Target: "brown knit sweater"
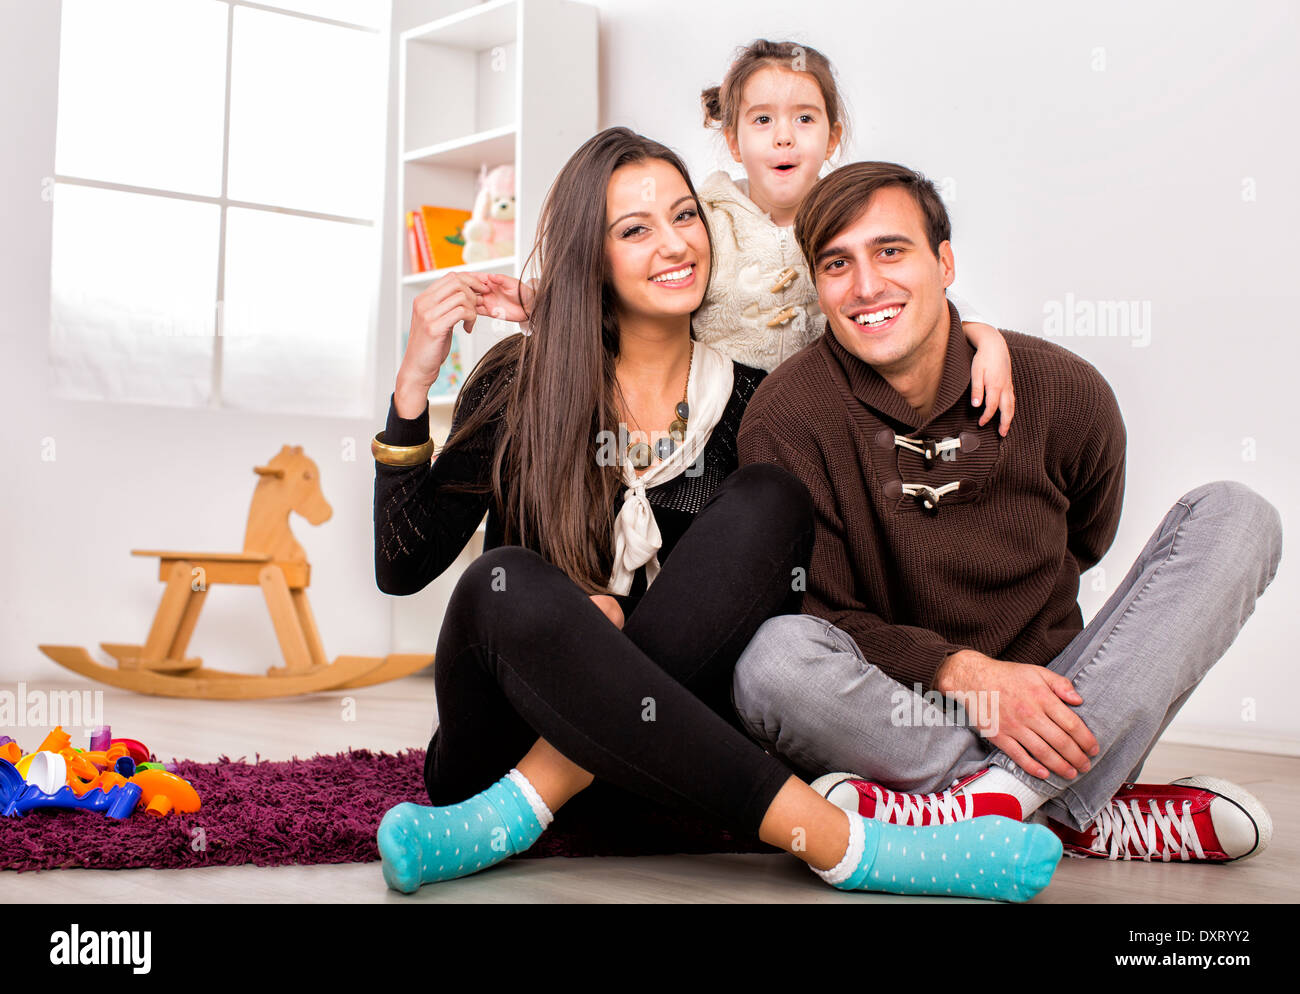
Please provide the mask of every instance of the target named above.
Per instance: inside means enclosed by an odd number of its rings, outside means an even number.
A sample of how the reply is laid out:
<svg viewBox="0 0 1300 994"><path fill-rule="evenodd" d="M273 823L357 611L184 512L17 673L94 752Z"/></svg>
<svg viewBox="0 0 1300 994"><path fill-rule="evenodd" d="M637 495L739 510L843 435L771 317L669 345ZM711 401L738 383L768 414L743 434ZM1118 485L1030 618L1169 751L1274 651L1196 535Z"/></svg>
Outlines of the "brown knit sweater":
<svg viewBox="0 0 1300 994"><path fill-rule="evenodd" d="M772 372L756 392L745 414L739 436L740 462L776 462L806 482L816 507L817 528L803 611L826 619L853 637L867 660L904 685L932 689L935 671L948 655L968 647L999 659L1045 665L1084 627L1077 599L1079 576L1101 558L1115 536L1123 501L1126 433L1115 397L1099 371L1073 353L1038 338L1007 331L1017 411L1006 439L997 435L998 416L980 429L979 410L970 405L971 348L950 305L951 324L941 383L931 416L926 422L873 368L843 348L830 331ZM939 455L926 470L923 456L896 446L894 434L915 439L961 438L961 449ZM924 483L936 488L960 480L960 490L940 497L933 514L901 491L901 483Z"/></svg>

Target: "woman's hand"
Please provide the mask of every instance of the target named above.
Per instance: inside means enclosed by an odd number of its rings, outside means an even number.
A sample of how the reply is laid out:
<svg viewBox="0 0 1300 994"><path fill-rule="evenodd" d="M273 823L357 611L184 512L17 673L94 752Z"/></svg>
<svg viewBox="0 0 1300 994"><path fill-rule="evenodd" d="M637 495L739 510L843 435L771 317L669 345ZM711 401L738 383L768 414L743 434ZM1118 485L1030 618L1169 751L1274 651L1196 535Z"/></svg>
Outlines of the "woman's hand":
<svg viewBox="0 0 1300 994"><path fill-rule="evenodd" d="M987 396L986 408L978 423L983 427L1001 409L1002 414L999 430L1000 435L1006 436L1014 414L1015 404L1010 355L1003 336L993 327L984 323L963 322L963 331L977 350L972 365L972 405L979 407Z"/></svg>
<svg viewBox="0 0 1300 994"><path fill-rule="evenodd" d="M479 298L479 314L526 327L532 308L534 297L534 290L532 286L507 275L495 273L483 273L483 278L489 285L489 290Z"/></svg>
<svg viewBox="0 0 1300 994"><path fill-rule="evenodd" d="M404 418L417 417L424 409L428 388L436 381L439 370L450 352L452 332L457 322L463 322L466 333L472 332L474 323L481 312L479 300L492 289L481 274L453 272L445 275L432 283L415 297L407 346L397 376L395 395L397 414Z"/></svg>
<svg viewBox="0 0 1300 994"><path fill-rule="evenodd" d="M589 595L594 604L601 610L618 629L622 630L624 625L624 617L623 612L617 600L613 596L602 594Z"/></svg>

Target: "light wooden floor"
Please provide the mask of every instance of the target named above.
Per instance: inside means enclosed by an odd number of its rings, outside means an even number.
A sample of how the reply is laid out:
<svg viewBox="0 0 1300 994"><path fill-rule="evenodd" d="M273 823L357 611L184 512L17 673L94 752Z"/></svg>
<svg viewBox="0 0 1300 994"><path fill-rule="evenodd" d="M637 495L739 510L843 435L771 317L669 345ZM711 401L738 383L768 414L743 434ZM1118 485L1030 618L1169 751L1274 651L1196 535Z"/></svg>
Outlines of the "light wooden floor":
<svg viewBox="0 0 1300 994"><path fill-rule="evenodd" d="M410 898L387 891L377 864L267 868L248 866L182 870L0 872L0 902L371 902L556 903L579 902L729 902L845 903L918 901L890 895L845 894L824 885L795 859L779 854L516 860L478 875L425 888ZM359 747L387 751L426 746L434 714L432 680L422 675L374 688L279 701L241 703L168 700L103 688L103 712L115 735L141 739L160 757L216 761L221 754L280 760ZM1231 866L1125 863L1066 859L1037 903L1162 902L1290 903L1300 892L1300 759L1160 743L1152 753L1142 779L1157 783L1200 772L1236 781L1254 792L1273 815L1275 832L1271 847L1259 857ZM72 681L29 682L26 690L83 690L86 684ZM34 729L0 728L30 750ZM974 907L994 906L986 902L956 901Z"/></svg>

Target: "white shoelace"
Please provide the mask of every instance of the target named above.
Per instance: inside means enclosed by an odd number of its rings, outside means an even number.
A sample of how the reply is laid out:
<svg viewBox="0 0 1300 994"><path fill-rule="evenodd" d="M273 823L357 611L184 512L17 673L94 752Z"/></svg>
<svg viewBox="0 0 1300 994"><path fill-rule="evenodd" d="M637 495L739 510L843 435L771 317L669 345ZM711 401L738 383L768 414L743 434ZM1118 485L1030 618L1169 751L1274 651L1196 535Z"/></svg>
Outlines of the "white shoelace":
<svg viewBox="0 0 1300 994"><path fill-rule="evenodd" d="M1189 845L1197 858L1204 859L1204 852L1192 817L1190 801L1183 800L1181 816L1175 810L1175 800L1166 801L1164 815L1160 812L1158 802L1153 799L1149 801L1150 814L1142 812L1140 802L1136 800L1130 802L1114 801L1100 811L1093 824L1097 834L1090 849L1113 860L1139 858L1147 862L1158 856L1164 861L1170 861L1176 855L1181 860L1190 860ZM1134 851L1129 851L1130 842Z"/></svg>
<svg viewBox="0 0 1300 994"><path fill-rule="evenodd" d="M876 798L876 814L872 817L895 824L920 826L925 823L922 818L927 811L932 817L931 824L945 824L952 821L961 821L971 819L973 812L973 798L965 792L955 794L951 791L946 791L942 794L897 794L873 784L872 790Z"/></svg>

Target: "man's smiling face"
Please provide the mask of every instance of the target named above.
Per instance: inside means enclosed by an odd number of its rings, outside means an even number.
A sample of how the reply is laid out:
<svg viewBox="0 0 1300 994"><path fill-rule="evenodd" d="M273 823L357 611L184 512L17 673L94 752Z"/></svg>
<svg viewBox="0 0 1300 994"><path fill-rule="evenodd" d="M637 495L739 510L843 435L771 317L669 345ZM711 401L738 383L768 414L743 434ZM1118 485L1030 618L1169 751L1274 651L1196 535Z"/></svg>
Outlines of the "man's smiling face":
<svg viewBox="0 0 1300 994"><path fill-rule="evenodd" d="M905 187L894 185L876 189L857 218L830 238L815 260L814 271L820 305L828 321L828 328L844 348L885 375L905 372L922 356L945 344L949 315L944 289L953 282L955 272L950 242L941 241L937 257L930 247L922 208Z"/></svg>

